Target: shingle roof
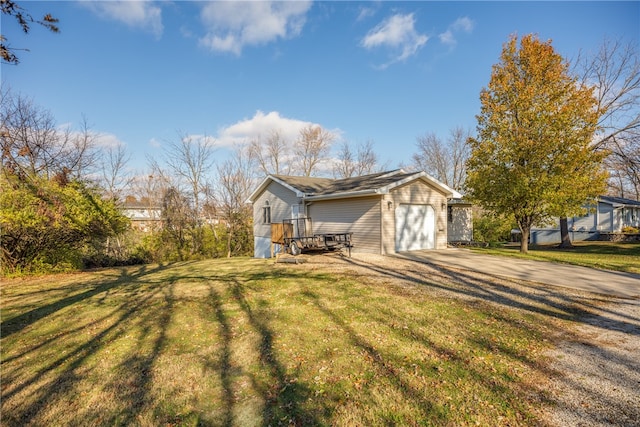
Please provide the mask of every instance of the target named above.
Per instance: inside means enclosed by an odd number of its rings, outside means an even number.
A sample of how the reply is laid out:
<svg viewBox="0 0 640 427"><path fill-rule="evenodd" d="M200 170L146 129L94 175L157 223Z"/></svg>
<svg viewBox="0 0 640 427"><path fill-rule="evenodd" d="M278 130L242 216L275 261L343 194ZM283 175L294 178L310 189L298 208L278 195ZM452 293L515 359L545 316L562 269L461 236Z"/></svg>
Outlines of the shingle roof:
<svg viewBox="0 0 640 427"><path fill-rule="evenodd" d="M601 196L597 198L599 199L599 200L613 204L629 205L633 206L640 207L640 201L629 199L617 197L607 196Z"/></svg>
<svg viewBox="0 0 640 427"><path fill-rule="evenodd" d="M323 195L348 192L379 189L417 173L405 173L401 170L395 170L349 178L337 179L274 175L274 177L303 193L307 195Z"/></svg>
<svg viewBox="0 0 640 427"><path fill-rule="evenodd" d="M252 203L271 182L277 182L295 192L297 196L308 200L331 199L364 196L378 194L383 194L396 187L415 180L421 180L428 183L438 189L449 197L461 197L460 194L423 172L408 173L400 169L344 179L337 179L280 175L269 175L248 198L248 202Z"/></svg>

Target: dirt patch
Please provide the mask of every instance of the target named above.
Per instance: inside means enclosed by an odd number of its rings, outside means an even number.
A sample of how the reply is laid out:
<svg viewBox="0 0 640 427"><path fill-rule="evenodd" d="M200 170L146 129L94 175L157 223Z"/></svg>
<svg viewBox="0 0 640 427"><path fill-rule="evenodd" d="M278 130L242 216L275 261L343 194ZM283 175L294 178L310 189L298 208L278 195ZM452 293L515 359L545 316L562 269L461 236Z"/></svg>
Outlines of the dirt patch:
<svg viewBox="0 0 640 427"><path fill-rule="evenodd" d="M392 286L403 292L417 291L416 285L440 296L462 299L479 300L493 304L505 305L518 310L536 311L567 322L560 336L549 337L554 346L548 353L546 361L548 377L543 379L540 387L545 390L550 402L542 408L541 418L550 425L565 426L640 426L640 299L612 298L580 291L494 276L453 267L392 257L369 255L355 255L351 258L335 254L305 256L306 264L284 267L311 269L358 277L371 283Z"/></svg>

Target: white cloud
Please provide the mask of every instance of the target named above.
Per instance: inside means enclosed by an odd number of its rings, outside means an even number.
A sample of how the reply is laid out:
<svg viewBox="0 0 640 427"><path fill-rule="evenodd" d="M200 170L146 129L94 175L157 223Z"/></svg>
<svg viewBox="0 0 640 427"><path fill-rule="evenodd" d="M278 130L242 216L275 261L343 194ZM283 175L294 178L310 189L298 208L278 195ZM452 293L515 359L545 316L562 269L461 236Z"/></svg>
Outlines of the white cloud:
<svg viewBox="0 0 640 427"><path fill-rule="evenodd" d="M101 147L108 148L116 148L119 146L125 146L126 144L115 135L110 133L99 132L93 135L95 139L94 140L97 145Z"/></svg>
<svg viewBox="0 0 640 427"><path fill-rule="evenodd" d="M381 23L368 32L360 44L368 50L381 47L390 49L393 57L391 61L381 66L381 68L385 68L389 65L395 62L403 61L412 56L429 40L428 36L418 33L414 27L415 23L414 14L403 15L397 13Z"/></svg>
<svg viewBox="0 0 640 427"><path fill-rule="evenodd" d="M219 130L218 137L216 142L217 146L226 147L243 144L256 139L268 137L272 131L278 131L285 141L294 141L298 136L301 129L313 123L282 117L275 110L266 114L261 111L257 111L253 117L249 119L244 119Z"/></svg>
<svg viewBox="0 0 640 427"><path fill-rule="evenodd" d="M100 17L121 22L132 28L138 28L150 33L159 38L162 34L163 30L162 17L162 9L152 1L139 0L135 1L127 0L117 0L115 1L82 1L81 4Z"/></svg>
<svg viewBox="0 0 640 427"><path fill-rule="evenodd" d="M451 24L449 26L447 30L438 36L441 42L452 47L457 44L457 40L454 34L462 32L469 34L474 30L475 24L470 18L466 17L459 18Z"/></svg>
<svg viewBox="0 0 640 427"><path fill-rule="evenodd" d="M379 7L378 7L374 5L374 7L369 7L361 6L359 10L358 17L357 15L356 21L361 21L371 17L375 15Z"/></svg>
<svg viewBox="0 0 640 427"><path fill-rule="evenodd" d="M86 131L74 129L72 123L58 124L57 129L61 134L66 135L72 140L77 139L82 140L86 137L90 138L92 143L101 148L114 148L127 145L115 135L111 133L94 131L88 128Z"/></svg>
<svg viewBox="0 0 640 427"><path fill-rule="evenodd" d="M457 42L451 30L448 30L438 35L441 42L441 43L449 45L455 45Z"/></svg>
<svg viewBox="0 0 640 427"><path fill-rule="evenodd" d="M207 34L199 40L202 45L214 51L229 52L240 55L244 47L265 44L280 38L285 39L299 35L306 21L306 14L313 3L306 1L284 1L280 2L264 1L214 1L205 5L201 12L201 18L207 29Z"/></svg>
<svg viewBox="0 0 640 427"><path fill-rule="evenodd" d="M456 20L451 26L453 30L458 31L462 31L466 33L471 33L473 30L475 26L474 22L469 18L467 17L461 17Z"/></svg>

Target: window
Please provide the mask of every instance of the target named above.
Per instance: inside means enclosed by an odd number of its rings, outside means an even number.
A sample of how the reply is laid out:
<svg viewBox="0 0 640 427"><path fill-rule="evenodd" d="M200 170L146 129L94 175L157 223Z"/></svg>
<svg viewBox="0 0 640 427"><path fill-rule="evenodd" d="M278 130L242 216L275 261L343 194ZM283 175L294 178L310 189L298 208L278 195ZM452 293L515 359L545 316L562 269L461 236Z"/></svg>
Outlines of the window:
<svg viewBox="0 0 640 427"><path fill-rule="evenodd" d="M453 211L452 206L447 206L448 220L448 222L453 222Z"/></svg>
<svg viewBox="0 0 640 427"><path fill-rule="evenodd" d="M263 223L266 224L270 224L271 222L271 211L268 200L267 202L266 200L265 205L263 208Z"/></svg>

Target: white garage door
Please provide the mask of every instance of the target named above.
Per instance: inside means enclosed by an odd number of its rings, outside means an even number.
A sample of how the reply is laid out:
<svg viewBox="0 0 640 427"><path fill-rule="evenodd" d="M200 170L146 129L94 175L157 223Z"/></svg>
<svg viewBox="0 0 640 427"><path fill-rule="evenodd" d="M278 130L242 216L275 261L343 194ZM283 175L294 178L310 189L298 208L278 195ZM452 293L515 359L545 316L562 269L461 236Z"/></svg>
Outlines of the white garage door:
<svg viewBox="0 0 640 427"><path fill-rule="evenodd" d="M395 247L397 252L425 249L435 249L435 215L433 207L429 205L407 204L400 204L395 211Z"/></svg>

